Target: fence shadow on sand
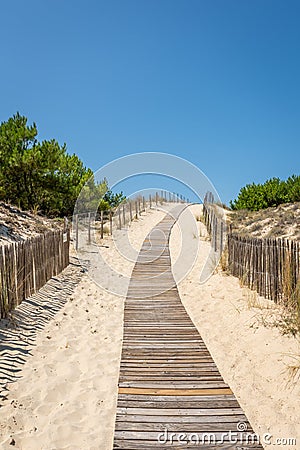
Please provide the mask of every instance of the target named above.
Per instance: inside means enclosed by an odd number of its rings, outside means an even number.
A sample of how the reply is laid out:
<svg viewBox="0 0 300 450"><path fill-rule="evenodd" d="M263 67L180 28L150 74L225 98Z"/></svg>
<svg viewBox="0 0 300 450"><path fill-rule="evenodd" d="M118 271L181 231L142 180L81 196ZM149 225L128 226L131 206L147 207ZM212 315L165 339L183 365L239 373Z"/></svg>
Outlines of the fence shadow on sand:
<svg viewBox="0 0 300 450"><path fill-rule="evenodd" d="M22 365L26 362L27 358L31 353L32 348L34 347L37 335L65 304L73 292L81 277L81 266L76 258L71 258L70 265L60 274L52 278L36 293L24 301L10 314L8 318L0 320L0 401L6 399L6 395L9 389L9 384L21 378Z"/></svg>

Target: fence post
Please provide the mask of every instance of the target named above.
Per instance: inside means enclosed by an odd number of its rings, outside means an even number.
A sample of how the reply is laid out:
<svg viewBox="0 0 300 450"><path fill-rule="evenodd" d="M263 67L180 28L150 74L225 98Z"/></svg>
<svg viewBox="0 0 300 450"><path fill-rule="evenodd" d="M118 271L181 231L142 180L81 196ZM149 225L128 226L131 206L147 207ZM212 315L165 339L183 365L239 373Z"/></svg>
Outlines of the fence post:
<svg viewBox="0 0 300 450"><path fill-rule="evenodd" d="M111 210L110 209L109 214L110 230L110 235L112 235L113 231L113 227L112 214Z"/></svg>
<svg viewBox="0 0 300 450"><path fill-rule="evenodd" d="M119 205L118 209L118 213L119 223L119 229L121 230L122 229L121 218L121 210Z"/></svg>
<svg viewBox="0 0 300 450"><path fill-rule="evenodd" d="M152 207L151 194L149 194L149 200L150 210Z"/></svg>
<svg viewBox="0 0 300 450"><path fill-rule="evenodd" d="M223 250L223 241L224 225L223 220L221 220L220 227L220 250L221 254Z"/></svg>
<svg viewBox="0 0 300 450"><path fill-rule="evenodd" d="M104 213L102 209L100 213L101 217L101 221L100 236L102 240L103 238L103 232L104 218L103 219Z"/></svg>
<svg viewBox="0 0 300 450"><path fill-rule="evenodd" d="M123 203L122 207L123 217L123 222L125 228L126 219L125 210L125 206Z"/></svg>
<svg viewBox="0 0 300 450"><path fill-rule="evenodd" d="M68 219L65 215L64 220L64 232L66 232L68 228Z"/></svg>
<svg viewBox="0 0 300 450"><path fill-rule="evenodd" d="M89 211L88 216L88 244L91 244L91 214Z"/></svg>
<svg viewBox="0 0 300 450"><path fill-rule="evenodd" d="M76 214L75 217L75 233L76 244L75 246L77 252L78 249L78 237L79 233L78 232L78 214Z"/></svg>
<svg viewBox="0 0 300 450"><path fill-rule="evenodd" d="M216 253L218 249L217 241L217 237L218 223L217 219L215 216L214 223L214 249Z"/></svg>
<svg viewBox="0 0 300 450"><path fill-rule="evenodd" d="M135 203L135 212L136 210L135 218L138 219L138 204L136 200Z"/></svg>
<svg viewBox="0 0 300 450"><path fill-rule="evenodd" d="M130 221L134 220L133 219L132 210L132 202L133 201L129 200L129 207L130 217Z"/></svg>
<svg viewBox="0 0 300 450"><path fill-rule="evenodd" d="M146 210L145 199L144 195L142 198L143 206L143 210L145 213Z"/></svg>

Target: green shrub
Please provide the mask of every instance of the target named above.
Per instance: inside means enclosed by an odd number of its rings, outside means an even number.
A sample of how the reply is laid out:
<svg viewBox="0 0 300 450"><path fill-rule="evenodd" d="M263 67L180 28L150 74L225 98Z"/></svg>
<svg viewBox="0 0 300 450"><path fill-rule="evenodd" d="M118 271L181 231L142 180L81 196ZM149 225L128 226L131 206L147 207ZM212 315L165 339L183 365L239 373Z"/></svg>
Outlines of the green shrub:
<svg viewBox="0 0 300 450"><path fill-rule="evenodd" d="M293 175L285 181L283 181L278 178L273 178L268 180L263 184L257 184L253 183L247 185L241 189L236 199L230 202L230 205L233 210L239 210L244 209L256 211L270 207L275 207L281 204L300 201L300 176Z"/></svg>

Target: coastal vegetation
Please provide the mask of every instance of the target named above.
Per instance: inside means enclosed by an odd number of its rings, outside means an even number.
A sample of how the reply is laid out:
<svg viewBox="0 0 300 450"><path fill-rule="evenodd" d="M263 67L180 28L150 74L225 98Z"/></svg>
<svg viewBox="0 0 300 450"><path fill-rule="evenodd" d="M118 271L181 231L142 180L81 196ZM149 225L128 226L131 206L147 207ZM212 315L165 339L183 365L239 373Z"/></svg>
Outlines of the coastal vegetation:
<svg viewBox="0 0 300 450"><path fill-rule="evenodd" d="M24 210L38 212L51 217L59 217L72 214L79 194L84 186L87 195L92 194L96 202L100 204L100 209L108 209L117 205L124 199L123 193L114 194L109 188L106 178L99 183L95 182L92 170L86 167L77 155L68 153L66 144L60 145L56 139L38 141L38 131L36 123L28 124L28 118L17 113L5 121L0 124L0 201L15 205Z"/></svg>
<svg viewBox="0 0 300 450"><path fill-rule="evenodd" d="M242 187L236 199L230 202L230 207L234 210L240 210L244 209L252 211L256 211L270 207L275 207L281 204L299 202L300 200L300 176L292 175L286 181L276 177L272 178L261 184L252 183Z"/></svg>

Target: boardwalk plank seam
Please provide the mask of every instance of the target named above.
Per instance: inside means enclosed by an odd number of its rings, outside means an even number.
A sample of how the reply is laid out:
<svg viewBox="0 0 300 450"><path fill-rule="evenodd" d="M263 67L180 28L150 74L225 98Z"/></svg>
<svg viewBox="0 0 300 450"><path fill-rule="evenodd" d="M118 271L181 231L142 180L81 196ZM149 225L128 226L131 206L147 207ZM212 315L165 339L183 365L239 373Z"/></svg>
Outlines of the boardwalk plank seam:
<svg viewBox="0 0 300 450"><path fill-rule="evenodd" d="M256 450L264 448L259 444L246 442L246 433L240 433L238 444L230 442L229 438L221 440L223 434L229 432L238 432L238 426L242 421L249 433L253 433L252 427L230 388L224 381L206 346L182 304L172 273L169 246L169 238L171 229L180 213L180 206L173 216L167 214L147 236L142 246L133 270L125 302L123 342L119 379L119 388L113 449L133 450L171 448L199 448L195 442L184 443L177 441L162 444L158 439L162 432L175 433L199 433L199 438L205 433L213 433L217 440L215 444L202 444L200 448L206 449L221 448L225 450L239 448Z"/></svg>

